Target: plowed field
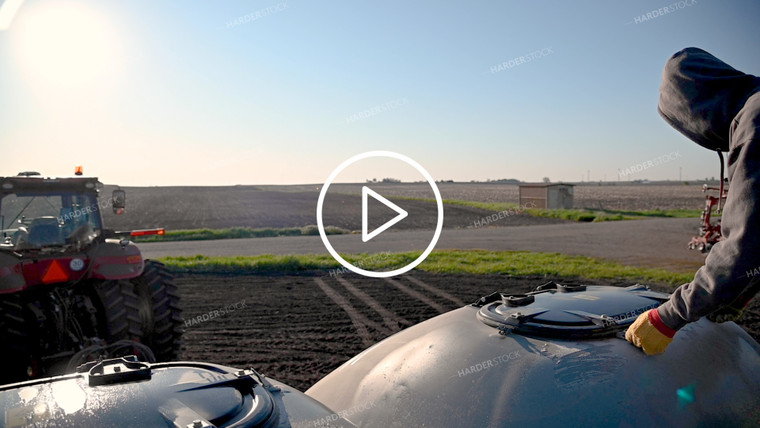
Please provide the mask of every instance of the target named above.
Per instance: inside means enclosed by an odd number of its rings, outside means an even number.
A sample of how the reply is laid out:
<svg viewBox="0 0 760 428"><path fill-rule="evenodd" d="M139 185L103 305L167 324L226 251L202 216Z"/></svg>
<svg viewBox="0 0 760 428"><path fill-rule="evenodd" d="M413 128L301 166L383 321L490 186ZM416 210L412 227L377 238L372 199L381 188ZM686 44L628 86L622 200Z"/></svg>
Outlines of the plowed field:
<svg viewBox="0 0 760 428"><path fill-rule="evenodd" d="M322 377L364 349L402 329L474 301L478 298L496 291L511 293L525 292L551 279L563 283L579 283L603 285L632 285L628 283L590 282L577 279L509 277L497 275L440 275L417 272L392 279L373 279L350 274L332 276L323 274L314 276L192 275L177 278L183 301L186 330L182 359L220 363L236 367L251 367L301 390L305 390ZM756 338L760 338L760 304L755 302L741 324ZM667 287L652 285L656 290L669 291Z"/></svg>

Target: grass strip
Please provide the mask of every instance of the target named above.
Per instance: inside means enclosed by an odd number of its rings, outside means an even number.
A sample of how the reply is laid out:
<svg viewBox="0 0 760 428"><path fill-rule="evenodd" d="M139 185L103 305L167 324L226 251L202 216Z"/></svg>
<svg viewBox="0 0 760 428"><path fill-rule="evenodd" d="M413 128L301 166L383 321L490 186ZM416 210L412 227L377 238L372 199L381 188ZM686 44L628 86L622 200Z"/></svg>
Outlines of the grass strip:
<svg viewBox="0 0 760 428"><path fill-rule="evenodd" d="M265 237L294 236L305 236L318 235L319 231L316 225L310 225L303 227L281 228L259 228L237 227L218 229L187 229L169 230L162 236L155 235L140 237L136 237L135 242L180 241L230 239ZM328 235L351 233L349 230L331 226L326 226L325 230Z"/></svg>
<svg viewBox="0 0 760 428"><path fill-rule="evenodd" d="M538 217L548 217L583 222L591 222L633 220L657 217L682 218L700 218L702 209L631 210L587 209L541 209L520 207L517 203L499 202L483 202L460 200L444 199L443 204L466 206L495 212L504 211L523 213ZM435 203L435 199L424 198L396 197L396 199L402 199L415 200Z"/></svg>
<svg viewBox="0 0 760 428"><path fill-rule="evenodd" d="M579 278L642 281L651 281L676 285L688 282L693 278L693 274L676 273L663 269L630 266L611 261L582 256L573 256L554 253L542 253L518 251L452 250L433 251L416 269L434 273L467 274L497 274L519 276L580 277ZM334 274L347 271L329 255L269 255L228 257L190 256L166 257L159 259L175 272L186 273L218 273L289 274L317 270L330 271ZM342 255L349 262L364 269L377 271L393 269L409 263L419 257L419 251L398 253L358 254Z"/></svg>

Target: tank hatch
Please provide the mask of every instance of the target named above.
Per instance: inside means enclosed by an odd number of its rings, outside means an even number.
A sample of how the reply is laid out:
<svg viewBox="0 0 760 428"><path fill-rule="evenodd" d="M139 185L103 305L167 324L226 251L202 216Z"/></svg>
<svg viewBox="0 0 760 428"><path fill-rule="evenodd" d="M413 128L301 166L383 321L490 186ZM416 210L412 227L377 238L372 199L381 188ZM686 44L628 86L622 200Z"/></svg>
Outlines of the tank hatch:
<svg viewBox="0 0 760 428"><path fill-rule="evenodd" d="M477 316L481 321L505 334L514 333L531 336L572 339L611 336L626 329L641 313L655 308L670 298L668 294L651 291L647 286L638 284L628 287L572 285L564 285L550 282L537 287L534 291L524 294L508 294L496 293L482 298L472 305L480 308Z"/></svg>
<svg viewBox="0 0 760 428"><path fill-rule="evenodd" d="M227 426L270 427L281 426L279 411L271 392L280 390L254 370L238 370L214 364L184 362L168 363L142 363L129 356L85 364L77 368L77 373L46 379L29 381L0 387L0 407L5 413L5 427L35 426L94 426L103 427L148 426L201 427Z"/></svg>

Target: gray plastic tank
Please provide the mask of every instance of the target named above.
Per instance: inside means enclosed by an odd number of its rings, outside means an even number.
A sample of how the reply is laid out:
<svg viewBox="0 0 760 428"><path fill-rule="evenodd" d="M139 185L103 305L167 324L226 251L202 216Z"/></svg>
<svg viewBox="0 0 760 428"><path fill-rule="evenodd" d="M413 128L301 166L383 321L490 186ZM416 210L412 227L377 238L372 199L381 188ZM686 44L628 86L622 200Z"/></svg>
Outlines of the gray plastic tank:
<svg viewBox="0 0 760 428"><path fill-rule="evenodd" d="M626 288L602 286L564 286L549 282L530 294L509 296L495 293L474 304L447 313L400 332L357 355L310 388L306 394L337 411L353 409L351 420L358 426L383 427L619 426L757 426L760 421L760 345L735 323L715 324L703 319L682 329L664 354L650 357L624 340L624 331L642 312L658 306L669 297L638 285Z"/></svg>
<svg viewBox="0 0 760 428"><path fill-rule="evenodd" d="M0 409L3 413L0 427L140 427L176 427L185 428L218 427L264 427L277 428L309 426L355 427L340 415L298 391L261 375L253 370L240 370L214 364L183 362L149 364L126 358L117 358L78 367L78 373L0 386Z"/></svg>

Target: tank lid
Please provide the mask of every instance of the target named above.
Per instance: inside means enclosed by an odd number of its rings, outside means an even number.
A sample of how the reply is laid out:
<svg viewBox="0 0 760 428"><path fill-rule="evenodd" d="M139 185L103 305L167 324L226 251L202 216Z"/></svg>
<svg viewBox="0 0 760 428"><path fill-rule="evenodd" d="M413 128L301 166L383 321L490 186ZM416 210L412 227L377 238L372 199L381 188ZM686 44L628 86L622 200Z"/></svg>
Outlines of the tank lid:
<svg viewBox="0 0 760 428"><path fill-rule="evenodd" d="M670 298L668 294L651 291L647 286L638 284L628 287L572 285L564 285L550 282L537 287L534 291L524 294L510 294L494 293L481 299L472 305L480 308L477 316L484 324L497 328L504 333L516 333L525 335L558 338L586 338L610 336L626 329L643 312L655 308Z"/></svg>
<svg viewBox="0 0 760 428"><path fill-rule="evenodd" d="M254 370L238 370L214 364L184 362L170 363L145 363L124 357L87 364L79 367L77 373L0 387L0 408L5 409L7 426L43 425L48 426L99 426L103 427L140 426L209 427L223 425L259 427L277 427L281 421L280 411L271 393L280 390Z"/></svg>

